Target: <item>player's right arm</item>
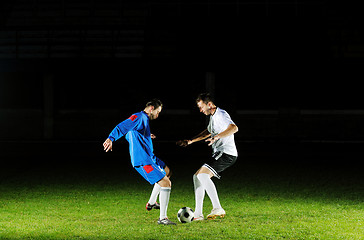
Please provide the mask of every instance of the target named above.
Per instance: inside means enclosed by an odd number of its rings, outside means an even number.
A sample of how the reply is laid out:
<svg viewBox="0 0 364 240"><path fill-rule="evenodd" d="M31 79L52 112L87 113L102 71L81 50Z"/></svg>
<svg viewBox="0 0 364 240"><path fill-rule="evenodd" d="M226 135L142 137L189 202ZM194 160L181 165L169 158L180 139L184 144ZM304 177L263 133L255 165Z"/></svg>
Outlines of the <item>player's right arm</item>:
<svg viewBox="0 0 364 240"><path fill-rule="evenodd" d="M185 147L191 144L205 139L211 136L211 133L206 129L200 133L196 136L189 140L181 140L177 142L177 145L184 147Z"/></svg>
<svg viewBox="0 0 364 240"><path fill-rule="evenodd" d="M105 141L103 144L104 148L104 149L107 153L109 150L112 151L112 143L120 138L125 135L131 130L137 127L138 124L140 120L138 116L136 115L132 115L132 116L120 123L115 127L109 135L109 136Z"/></svg>

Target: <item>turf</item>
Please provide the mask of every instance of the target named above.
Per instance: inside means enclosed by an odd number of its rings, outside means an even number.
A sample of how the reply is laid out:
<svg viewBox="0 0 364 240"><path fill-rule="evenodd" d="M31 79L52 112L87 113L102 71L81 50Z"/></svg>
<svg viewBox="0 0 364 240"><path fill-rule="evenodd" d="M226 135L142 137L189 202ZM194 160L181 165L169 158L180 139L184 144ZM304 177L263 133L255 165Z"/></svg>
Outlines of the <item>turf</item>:
<svg viewBox="0 0 364 240"><path fill-rule="evenodd" d="M224 219L212 220L174 226L161 226L156 223L159 216L158 210L146 211L145 206L152 188L129 165L119 166L81 168L48 166L19 169L8 169L3 171L0 187L0 239L364 239L364 183L360 169L353 167L347 169L305 166L282 164L278 165L262 163L241 164L225 173L222 180L215 181L220 197L221 202L227 213ZM181 168L175 172L168 212L169 218L173 221L177 221L177 211L184 206L194 207L194 200L192 178L193 171ZM204 204L205 217L212 207L207 195Z"/></svg>

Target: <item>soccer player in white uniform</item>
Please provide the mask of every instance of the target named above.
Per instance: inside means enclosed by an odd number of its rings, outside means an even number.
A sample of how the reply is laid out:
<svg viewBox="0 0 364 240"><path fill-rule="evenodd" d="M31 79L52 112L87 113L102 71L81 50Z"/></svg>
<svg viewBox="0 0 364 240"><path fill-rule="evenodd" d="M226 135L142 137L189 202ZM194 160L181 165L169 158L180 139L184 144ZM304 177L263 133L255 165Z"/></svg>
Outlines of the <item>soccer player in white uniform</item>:
<svg viewBox="0 0 364 240"><path fill-rule="evenodd" d="M194 174L193 179L195 195L195 216L194 220L204 220L203 211L203 201L206 191L212 203L213 209L206 219L214 219L217 217L224 217L226 214L220 203L215 185L211 179L213 176L220 179L220 173L235 163L238 155L234 139L234 135L238 130L238 128L232 120L229 114L224 110L217 107L213 102L209 93L203 93L198 96L196 103L201 113L211 117L207 129L191 139L187 140L181 140L177 142L178 145L185 147L193 143L203 140L207 141L209 146L212 146L213 154L210 160L203 164L201 168Z"/></svg>

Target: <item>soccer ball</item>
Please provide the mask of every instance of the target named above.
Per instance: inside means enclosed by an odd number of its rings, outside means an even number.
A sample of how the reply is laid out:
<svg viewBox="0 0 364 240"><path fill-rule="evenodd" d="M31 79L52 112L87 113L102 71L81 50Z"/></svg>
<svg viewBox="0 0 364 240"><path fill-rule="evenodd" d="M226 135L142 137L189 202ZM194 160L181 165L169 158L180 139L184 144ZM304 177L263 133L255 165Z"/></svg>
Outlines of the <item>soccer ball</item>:
<svg viewBox="0 0 364 240"><path fill-rule="evenodd" d="M194 213L192 209L188 207L185 207L181 208L178 212L177 216L178 220L182 223L191 223L193 221L194 217Z"/></svg>

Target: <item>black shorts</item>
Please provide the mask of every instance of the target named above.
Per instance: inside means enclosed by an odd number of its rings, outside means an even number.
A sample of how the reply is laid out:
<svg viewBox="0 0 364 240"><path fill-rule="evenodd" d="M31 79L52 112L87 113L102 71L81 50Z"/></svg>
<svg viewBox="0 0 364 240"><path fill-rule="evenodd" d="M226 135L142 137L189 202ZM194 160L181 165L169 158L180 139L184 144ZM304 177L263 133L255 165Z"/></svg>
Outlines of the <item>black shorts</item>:
<svg viewBox="0 0 364 240"><path fill-rule="evenodd" d="M226 169L231 166L236 162L237 158L238 157L234 156L221 152L216 152L207 163L206 163L202 166L205 167L209 169L214 175L216 177L219 179L222 177L218 174L220 173Z"/></svg>

